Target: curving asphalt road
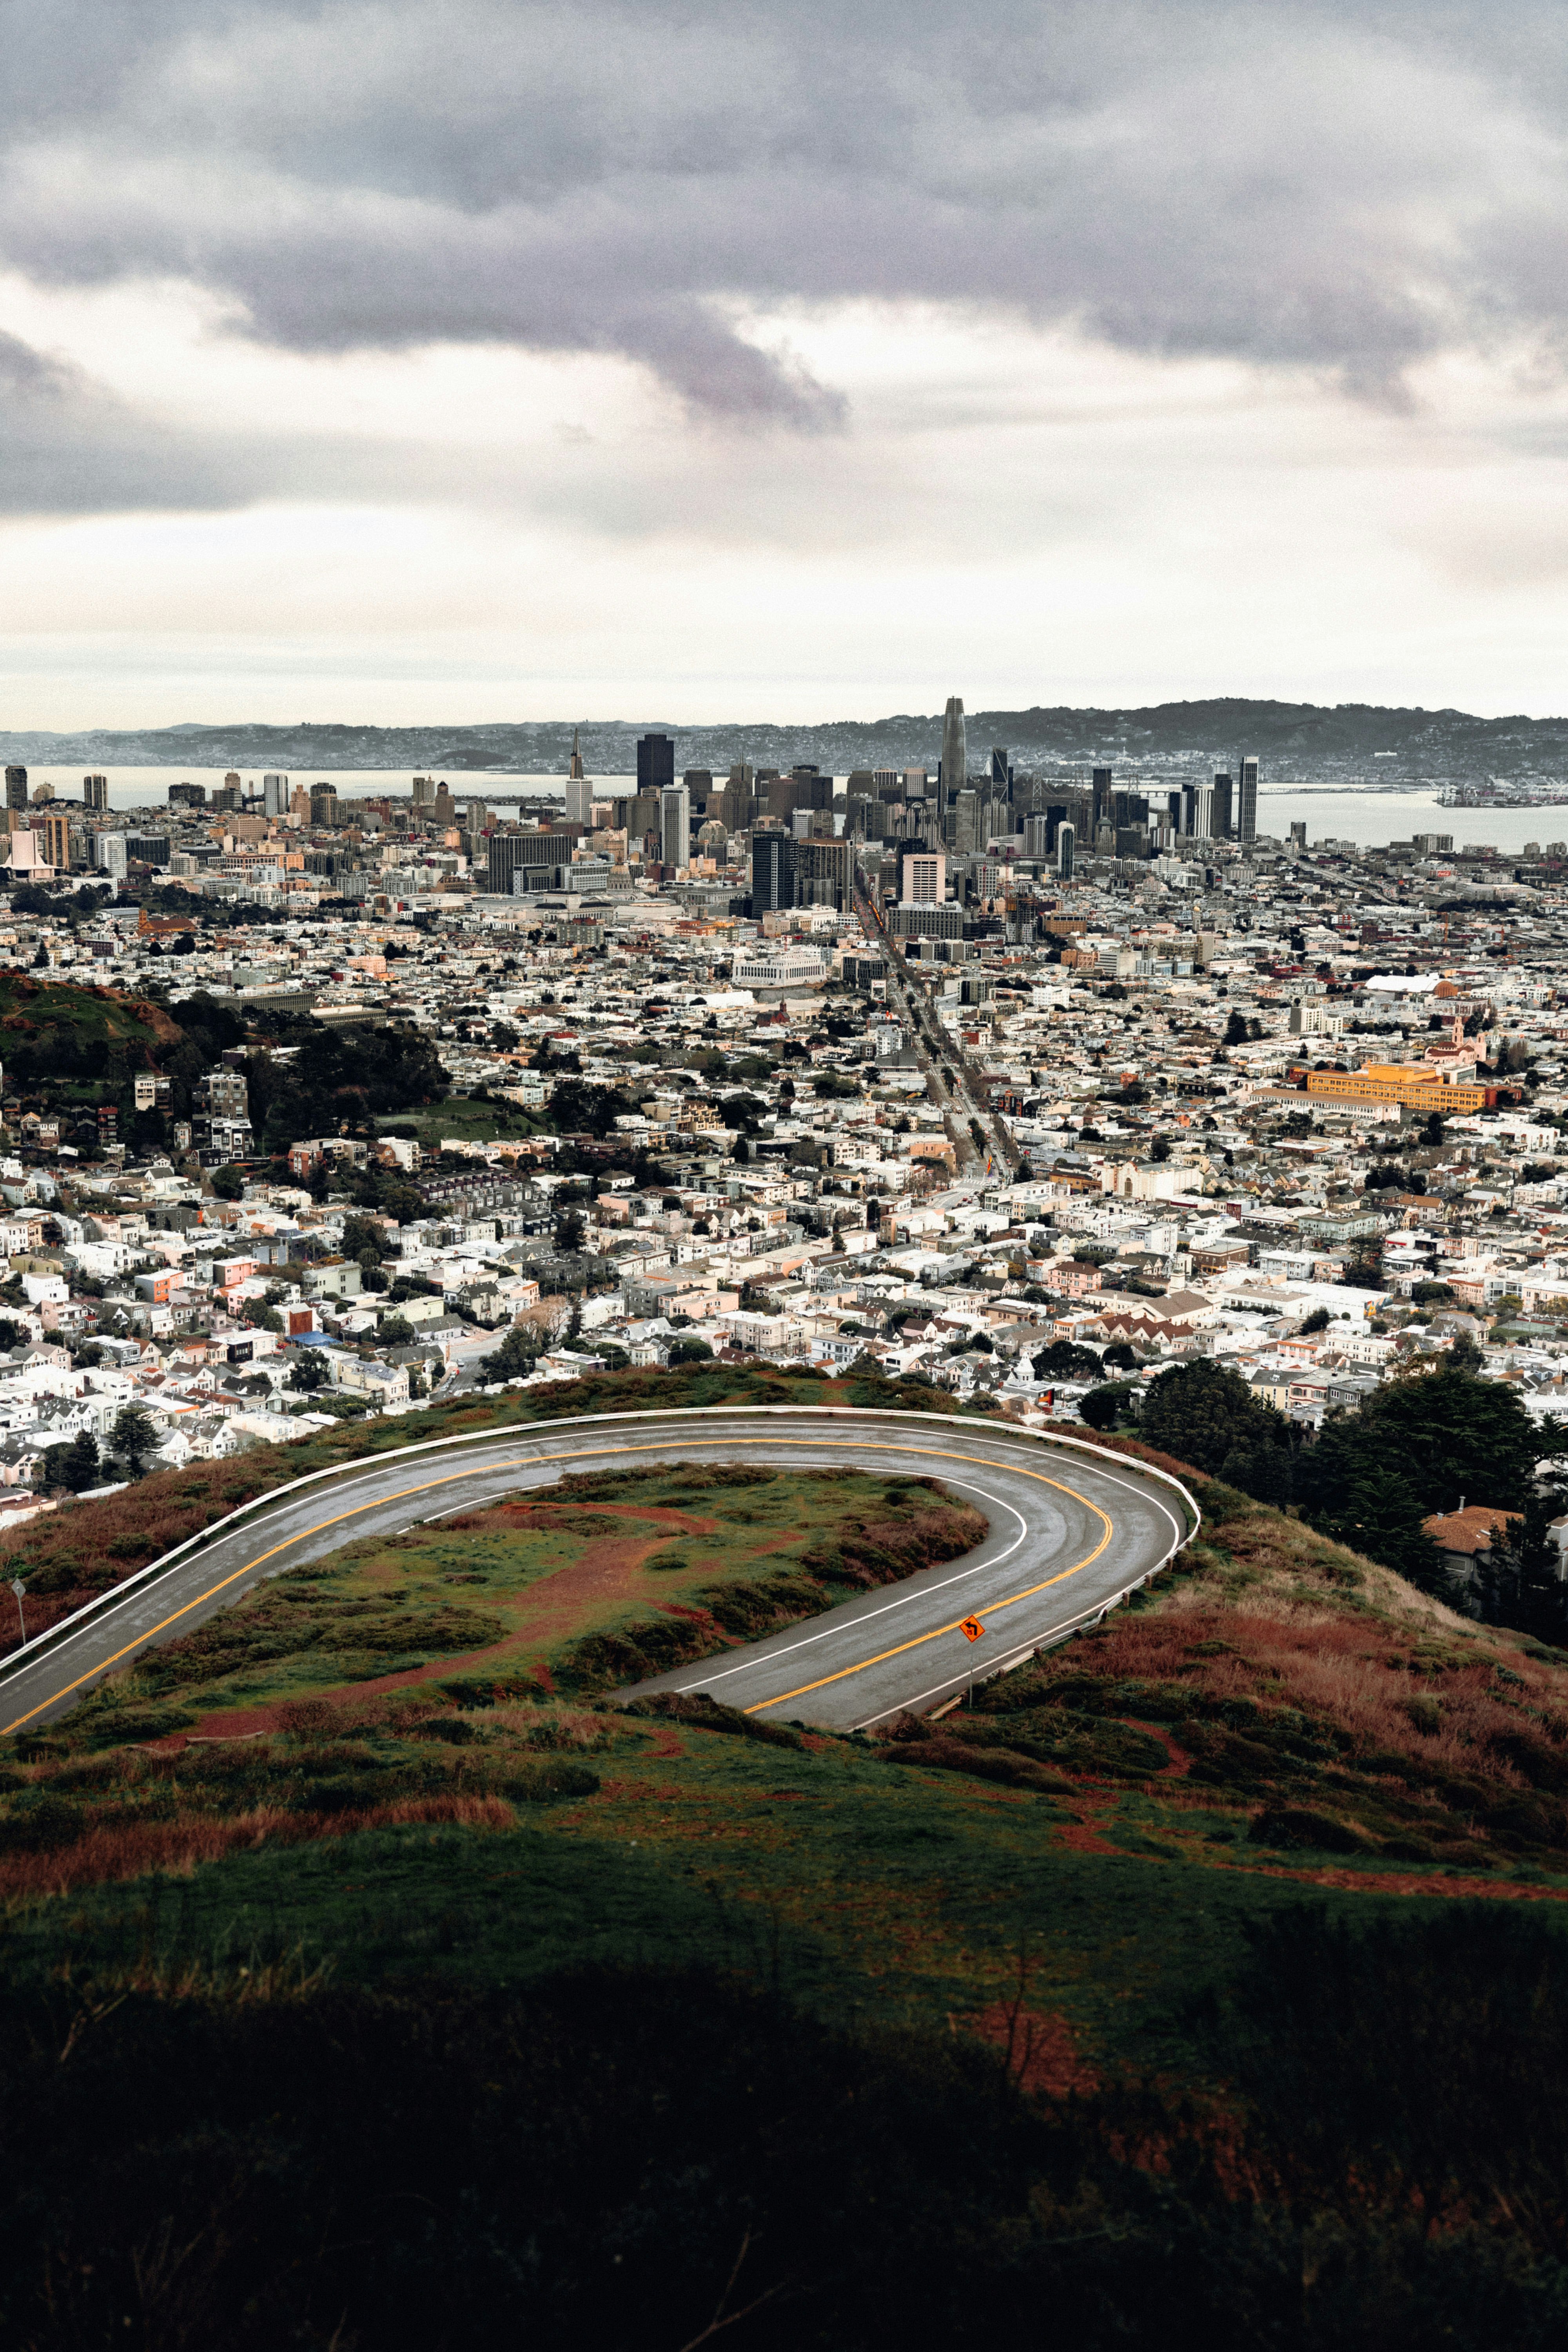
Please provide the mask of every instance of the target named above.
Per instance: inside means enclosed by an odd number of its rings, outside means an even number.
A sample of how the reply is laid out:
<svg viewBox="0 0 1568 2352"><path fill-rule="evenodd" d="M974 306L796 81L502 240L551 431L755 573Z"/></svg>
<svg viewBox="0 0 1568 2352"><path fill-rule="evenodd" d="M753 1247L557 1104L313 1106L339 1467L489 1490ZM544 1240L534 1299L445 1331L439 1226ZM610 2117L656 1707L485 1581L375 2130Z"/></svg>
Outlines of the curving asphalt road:
<svg viewBox="0 0 1568 2352"><path fill-rule="evenodd" d="M840 1409L783 1407L601 1416L436 1443L316 1478L237 1514L241 1523L211 1534L15 1654L0 1671L0 1733L38 1727L67 1712L86 1691L151 1643L180 1638L261 1581L369 1535L388 1534L570 1475L664 1461L735 1461L802 1469L847 1465L937 1477L974 1504L991 1522L986 1538L965 1558L880 1590L763 1642L637 1685L637 1696L659 1689L708 1692L729 1706L842 1729L868 1727L903 1707L922 1711L1094 1616L1163 1564L1191 1533L1196 1514L1179 1488L1122 1459L969 1420ZM972 1642L961 1629L966 1617L984 1627Z"/></svg>

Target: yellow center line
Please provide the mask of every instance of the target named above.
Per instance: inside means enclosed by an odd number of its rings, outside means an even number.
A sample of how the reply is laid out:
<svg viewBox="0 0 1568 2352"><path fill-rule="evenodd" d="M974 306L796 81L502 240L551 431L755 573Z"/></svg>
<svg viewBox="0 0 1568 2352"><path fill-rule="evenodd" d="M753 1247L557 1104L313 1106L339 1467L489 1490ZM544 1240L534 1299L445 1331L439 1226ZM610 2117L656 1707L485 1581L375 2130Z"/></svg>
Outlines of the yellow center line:
<svg viewBox="0 0 1568 2352"><path fill-rule="evenodd" d="M11 1722L0 1727L0 1736L10 1736L49 1707L155 1640L157 1635L280 1553L367 1510L382 1507L469 1478L499 1470L628 1454L669 1454L670 1440L649 1445L605 1445L551 1455L531 1454L478 1465L466 1465L461 1470L385 1495L379 1495L288 1537L228 1574L104 1660L99 1662ZM992 1457L978 1457L929 1447L900 1445L868 1439L866 1444L869 1451L914 1454L920 1458L960 1461L979 1466L1013 1468L1022 1475L1057 1487L1096 1512L1105 1523L1106 1534L1100 1547L1077 1567L1087 1567L1110 1539L1111 1524L1105 1515L1075 1490L1019 1465L997 1462ZM769 1445L795 1445L817 1449L831 1440L827 1431L812 1438L764 1437ZM733 1437L681 1433L676 1443L682 1444L735 1444ZM849 1668L824 1679L831 1681L863 1669ZM781 1704L782 1699L759 1703L759 1706ZM798 1691L784 1694L784 1699L804 1695ZM822 1685L813 1683L803 1689L814 1689ZM864 1662L868 1666L880 1661L872 1659ZM1077 1569L1063 1572L1064 1576L1077 1573ZM991 1605L1000 1607L1011 1604L1001 1602ZM891 1650L883 1656L897 1654ZM1060 1576L1050 1582L1064 1580Z"/></svg>
<svg viewBox="0 0 1568 2352"><path fill-rule="evenodd" d="M1051 1486L1080 1502L1101 1520L1105 1532L1093 1550L1070 1568L1016 1593L992 1602L981 1603L988 1618L1075 1576L1094 1562L1109 1545L1114 1531L1112 1520L1099 1507L1069 1486L1018 1465L1007 1465L1020 1474ZM879 1652L864 1660L742 1710L746 1716L769 1709L862 1673L878 1664L961 1629L965 1620L960 1618Z"/></svg>

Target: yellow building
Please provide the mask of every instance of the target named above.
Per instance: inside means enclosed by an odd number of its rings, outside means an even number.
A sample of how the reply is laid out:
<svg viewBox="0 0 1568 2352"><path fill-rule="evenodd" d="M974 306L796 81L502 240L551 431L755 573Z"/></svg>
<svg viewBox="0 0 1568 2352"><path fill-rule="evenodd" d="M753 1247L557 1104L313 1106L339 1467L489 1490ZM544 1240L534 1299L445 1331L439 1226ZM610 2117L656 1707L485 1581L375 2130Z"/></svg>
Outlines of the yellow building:
<svg viewBox="0 0 1568 2352"><path fill-rule="evenodd" d="M1373 1065L1353 1072L1312 1069L1302 1073L1308 1097L1333 1102L1399 1105L1447 1116L1493 1108L1498 1101L1499 1088L1474 1083L1447 1082L1424 1064Z"/></svg>

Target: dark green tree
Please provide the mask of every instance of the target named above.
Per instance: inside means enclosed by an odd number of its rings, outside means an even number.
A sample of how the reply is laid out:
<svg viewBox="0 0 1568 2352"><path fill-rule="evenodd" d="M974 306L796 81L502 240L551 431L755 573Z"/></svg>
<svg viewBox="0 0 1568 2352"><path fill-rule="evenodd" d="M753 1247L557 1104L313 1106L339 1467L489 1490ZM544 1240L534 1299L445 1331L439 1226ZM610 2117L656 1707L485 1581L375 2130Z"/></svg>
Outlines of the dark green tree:
<svg viewBox="0 0 1568 2352"><path fill-rule="evenodd" d="M73 1440L46 1448L44 1455L46 1475L48 1486L63 1487L73 1493L82 1493L97 1485L100 1478L100 1459L97 1443L90 1431L82 1430Z"/></svg>
<svg viewBox="0 0 1568 2352"><path fill-rule="evenodd" d="M1245 1454L1261 1445L1290 1445L1290 1424L1273 1408L1256 1396L1239 1374L1205 1358L1163 1371L1146 1389L1140 1429L1147 1443L1210 1475L1219 1475L1228 1458Z"/></svg>
<svg viewBox="0 0 1568 2352"><path fill-rule="evenodd" d="M1142 1390L1138 1382L1108 1383L1094 1389L1078 1402L1079 1417L1090 1427L1102 1433L1138 1420Z"/></svg>
<svg viewBox="0 0 1568 2352"><path fill-rule="evenodd" d="M529 1325L517 1325L505 1334L498 1348L481 1360L480 1369L487 1381L495 1381L527 1376L536 1370L541 1343L539 1331Z"/></svg>
<svg viewBox="0 0 1568 2352"><path fill-rule="evenodd" d="M712 1349L706 1342L694 1339L681 1339L673 1344L668 1352L668 1364L672 1369L684 1364L712 1360Z"/></svg>
<svg viewBox="0 0 1568 2352"><path fill-rule="evenodd" d="M1500 1509L1525 1509L1533 1491L1535 1463L1558 1448L1552 1436L1536 1426L1515 1391L1499 1382L1480 1379L1465 1363L1448 1356L1435 1371L1415 1371L1382 1385L1353 1413L1330 1414L1309 1459L1303 1497L1313 1516L1334 1508L1357 1477L1376 1470L1406 1480L1423 1516L1457 1509L1461 1498Z"/></svg>
<svg viewBox="0 0 1568 2352"><path fill-rule="evenodd" d="M127 1404L118 1412L110 1432L110 1445L130 1478L136 1479L142 1475L148 1457L157 1451L158 1438L156 1427L147 1409L136 1404Z"/></svg>
<svg viewBox="0 0 1568 2352"><path fill-rule="evenodd" d="M211 1181L214 1192L218 1197L226 1201L239 1200L243 1195L247 1182L243 1171L230 1164L220 1167L213 1171Z"/></svg>

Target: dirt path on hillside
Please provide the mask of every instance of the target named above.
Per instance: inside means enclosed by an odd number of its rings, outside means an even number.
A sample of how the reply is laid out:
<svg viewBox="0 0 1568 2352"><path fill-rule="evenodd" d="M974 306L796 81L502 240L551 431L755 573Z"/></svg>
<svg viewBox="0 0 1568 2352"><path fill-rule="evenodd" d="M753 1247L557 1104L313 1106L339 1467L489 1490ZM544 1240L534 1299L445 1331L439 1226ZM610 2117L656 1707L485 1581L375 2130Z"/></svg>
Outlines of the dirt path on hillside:
<svg viewBox="0 0 1568 2352"><path fill-rule="evenodd" d="M638 1580L646 1559L663 1547L670 1532L705 1538L719 1532L715 1521L671 1508L595 1504L582 1507L600 1515L657 1522L661 1532L654 1537L598 1538L587 1544L577 1560L543 1577L505 1607L524 1621L500 1640L474 1652L445 1656L418 1667L309 1694L311 1700L338 1706L405 1689L537 1649L580 1628L584 1619L610 1604L647 1597L666 1613L683 1616L701 1614L687 1605L649 1595ZM281 1699L268 1706L222 1711L201 1717L195 1736L205 1738L241 1738L281 1728L280 1711L290 1703ZM466 1520L460 1532L480 1532L486 1526L526 1524L533 1507L510 1504Z"/></svg>

